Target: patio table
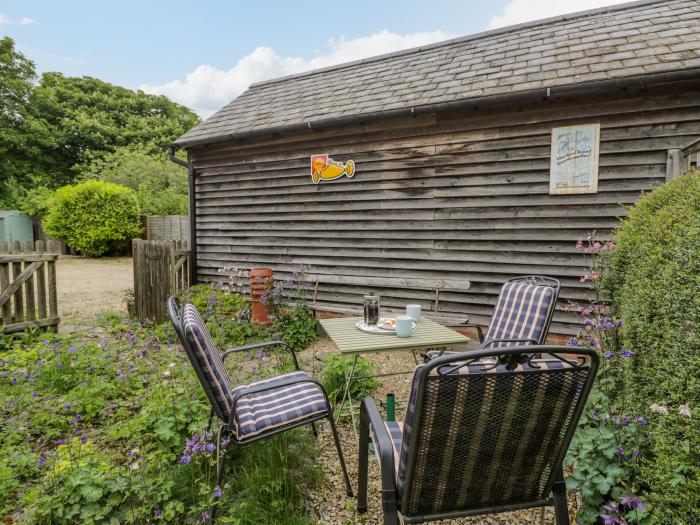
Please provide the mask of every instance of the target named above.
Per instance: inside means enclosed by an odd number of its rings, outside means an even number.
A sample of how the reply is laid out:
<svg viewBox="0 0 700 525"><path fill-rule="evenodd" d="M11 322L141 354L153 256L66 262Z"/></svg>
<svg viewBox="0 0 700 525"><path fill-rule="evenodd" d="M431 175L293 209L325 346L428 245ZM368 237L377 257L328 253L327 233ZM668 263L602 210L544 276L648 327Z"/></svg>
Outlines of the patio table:
<svg viewBox="0 0 700 525"><path fill-rule="evenodd" d="M359 356L363 353L391 351L412 351L415 360L416 351L437 347L441 348L468 344L471 339L461 334L425 317L421 319L415 331L410 337L402 338L385 334L372 334L361 331L355 326L358 321L362 321L363 317L346 317L320 320L320 325L328 336L338 348L341 354L354 356L353 363L349 374L345 373L345 382L342 399L336 414L340 413L347 400L350 407L350 413L357 438L357 433L351 396L350 389L353 380L358 379L354 374ZM382 374L373 377L402 374L407 372L398 372L389 374Z"/></svg>

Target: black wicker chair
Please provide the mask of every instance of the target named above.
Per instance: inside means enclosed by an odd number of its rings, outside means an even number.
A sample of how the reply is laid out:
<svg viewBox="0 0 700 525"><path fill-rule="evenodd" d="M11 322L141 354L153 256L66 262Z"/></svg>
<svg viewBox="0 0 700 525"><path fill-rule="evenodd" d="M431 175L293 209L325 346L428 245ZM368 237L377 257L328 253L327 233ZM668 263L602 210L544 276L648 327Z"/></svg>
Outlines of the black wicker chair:
<svg viewBox="0 0 700 525"><path fill-rule="evenodd" d="M322 385L305 372L300 370L295 352L284 341L276 340L235 347L221 353L214 345L210 335L197 309L189 303L182 307L176 297L170 297L167 303L169 315L178 336L212 406L208 428L214 415L220 420L219 435L226 434L234 444L243 445L310 423L315 434L314 421L325 419L329 421L349 497L353 495L347 470L327 395ZM274 346L283 347L290 352L295 371L277 376L270 377L251 383L234 387L224 365L225 358L235 353L260 349ZM222 453L217 472L217 485L221 485L226 455ZM216 511L214 506L210 515L213 523Z"/></svg>
<svg viewBox="0 0 700 525"><path fill-rule="evenodd" d="M414 373L405 422L383 422L374 400L369 397L362 402L360 428L358 509L361 513L367 509L368 444L371 431L381 471L384 525L396 525L400 523L415 523L535 507L554 506L558 525L569 524L562 463L591 388L598 366L598 355L591 349L534 345L509 348L488 349L446 355L418 366Z"/></svg>

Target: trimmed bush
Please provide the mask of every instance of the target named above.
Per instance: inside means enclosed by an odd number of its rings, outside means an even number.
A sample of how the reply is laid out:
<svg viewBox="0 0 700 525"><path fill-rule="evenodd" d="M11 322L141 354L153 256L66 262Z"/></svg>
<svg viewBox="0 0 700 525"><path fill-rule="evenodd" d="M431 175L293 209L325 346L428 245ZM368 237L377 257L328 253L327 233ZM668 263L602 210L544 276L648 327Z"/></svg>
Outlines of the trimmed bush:
<svg viewBox="0 0 700 525"><path fill-rule="evenodd" d="M140 231L138 201L131 189L120 185L101 181L88 181L74 186L66 186L57 190L55 200L45 221L45 228L50 235L60 238L85 255L97 257L116 252L124 248L129 239L139 235Z"/></svg>
<svg viewBox="0 0 700 525"><path fill-rule="evenodd" d="M624 321L621 332L623 346L635 352L635 362L629 373L630 403L640 413L647 414L649 421L649 446L642 452L637 482L647 493L645 498L651 504L653 523L696 524L700 505L700 346L700 171L695 170L654 190L641 198L617 231L617 249L613 255L608 284L617 313Z"/></svg>

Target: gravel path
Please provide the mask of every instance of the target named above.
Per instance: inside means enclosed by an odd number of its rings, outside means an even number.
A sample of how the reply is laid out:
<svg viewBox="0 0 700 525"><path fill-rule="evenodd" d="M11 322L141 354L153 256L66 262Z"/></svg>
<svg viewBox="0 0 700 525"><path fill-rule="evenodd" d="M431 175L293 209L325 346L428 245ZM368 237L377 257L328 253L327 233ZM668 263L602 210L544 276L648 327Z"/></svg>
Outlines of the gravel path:
<svg viewBox="0 0 700 525"><path fill-rule="evenodd" d="M97 259L62 255L57 262L57 284L59 315L62 319L62 328L72 322L89 320L99 313L106 310L118 311L126 315L126 304L123 300L125 290L133 287L133 274L132 261L131 257L101 258Z"/></svg>
<svg viewBox="0 0 700 525"><path fill-rule="evenodd" d="M375 456L370 454L368 500L368 512L362 515L355 512L356 499L346 497L343 481L330 430L326 424L320 434L321 453L319 459L326 473L326 478L321 487L311 494L310 505L313 512L318 518L320 525L379 525L383 523L380 501L380 473ZM554 523L553 509L545 509L543 517L541 508L528 510L443 521L438 523L457 525L469 524L502 525ZM397 401L396 414L398 420L404 419L405 401L409 396L411 374L381 378L384 382L372 396L378 400L386 399L387 392L394 392ZM377 373L388 373L402 370L411 371L415 365L412 355L407 352L386 352L364 355L375 367ZM358 455L356 440L350 421L340 421L338 428L354 492L357 487L357 459ZM336 352L336 348L328 338L318 338L314 344L302 353L303 367L318 376L321 366L320 359L326 354ZM570 501L570 510L574 502Z"/></svg>

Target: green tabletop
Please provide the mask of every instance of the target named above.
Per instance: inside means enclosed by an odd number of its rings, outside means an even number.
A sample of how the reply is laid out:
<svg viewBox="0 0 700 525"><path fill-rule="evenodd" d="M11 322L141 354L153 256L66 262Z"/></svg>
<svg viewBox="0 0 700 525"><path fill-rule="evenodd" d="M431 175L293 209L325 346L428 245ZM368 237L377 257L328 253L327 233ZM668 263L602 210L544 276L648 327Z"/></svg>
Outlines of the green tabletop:
<svg viewBox="0 0 700 525"><path fill-rule="evenodd" d="M402 338L392 335L367 333L360 330L355 326L357 322L363 320L362 316L319 320L320 324L326 333L333 341L342 353L349 354L367 352L416 349L464 344L469 343L470 339L461 334L424 317L420 321L416 330L410 337Z"/></svg>

